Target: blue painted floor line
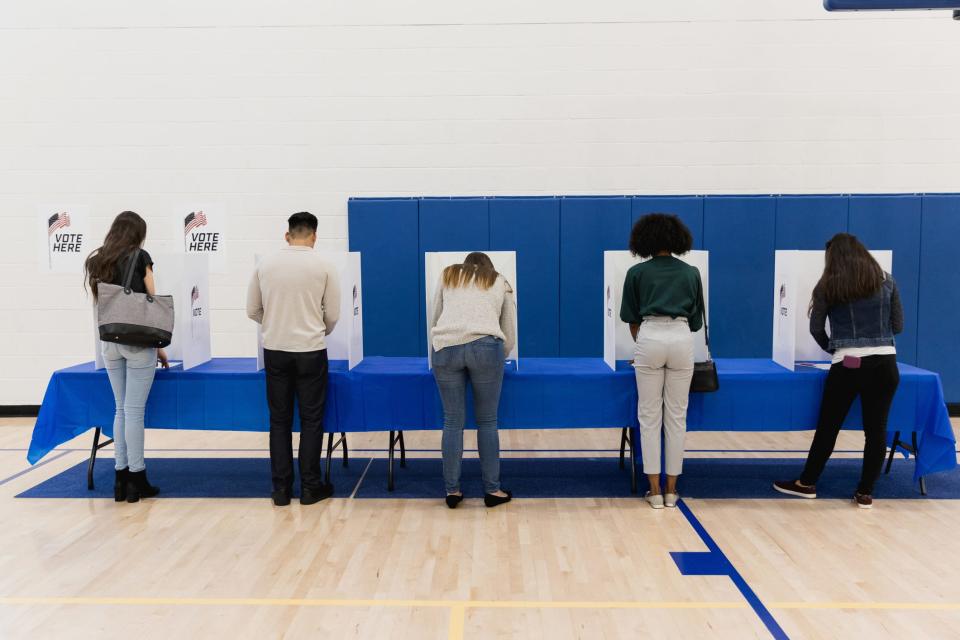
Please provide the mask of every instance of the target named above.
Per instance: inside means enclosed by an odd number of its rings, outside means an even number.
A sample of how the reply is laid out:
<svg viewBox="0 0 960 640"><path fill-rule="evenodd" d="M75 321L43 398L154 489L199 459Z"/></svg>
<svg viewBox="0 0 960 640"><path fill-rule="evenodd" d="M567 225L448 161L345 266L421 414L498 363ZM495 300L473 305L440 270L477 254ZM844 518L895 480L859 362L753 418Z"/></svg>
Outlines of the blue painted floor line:
<svg viewBox="0 0 960 640"><path fill-rule="evenodd" d="M708 552L685 552L671 553L682 575L725 575L729 577L775 640L790 640L769 611L715 542L682 499L676 505L709 550Z"/></svg>
<svg viewBox="0 0 960 640"><path fill-rule="evenodd" d="M56 455L14 474L4 479L0 480L0 486L2 486L9 482L14 480L38 468L65 456L73 452L68 450L69 451L64 451Z"/></svg>

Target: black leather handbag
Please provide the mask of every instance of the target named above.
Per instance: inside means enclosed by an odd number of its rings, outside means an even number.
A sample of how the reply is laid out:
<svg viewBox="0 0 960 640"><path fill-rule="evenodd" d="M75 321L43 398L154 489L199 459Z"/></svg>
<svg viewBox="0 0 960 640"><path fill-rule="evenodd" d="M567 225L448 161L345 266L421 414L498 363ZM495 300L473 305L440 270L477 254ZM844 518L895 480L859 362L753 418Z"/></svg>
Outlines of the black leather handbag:
<svg viewBox="0 0 960 640"><path fill-rule="evenodd" d="M702 314L707 352L707 360L703 362L695 362L693 376L691 380L690 393L698 393L715 392L719 390L719 380L715 362L713 361L710 353L709 334L702 288L702 284L699 293L699 302Z"/></svg>

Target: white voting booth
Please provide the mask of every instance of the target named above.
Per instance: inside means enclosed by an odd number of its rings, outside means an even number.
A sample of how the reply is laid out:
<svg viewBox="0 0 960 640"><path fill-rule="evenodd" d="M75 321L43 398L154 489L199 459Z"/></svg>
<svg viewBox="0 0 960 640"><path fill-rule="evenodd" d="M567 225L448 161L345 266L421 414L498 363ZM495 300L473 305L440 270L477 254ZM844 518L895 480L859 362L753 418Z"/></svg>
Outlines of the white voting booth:
<svg viewBox="0 0 960 640"><path fill-rule="evenodd" d="M773 295L773 335L772 358L775 362L792 371L797 362L822 362L831 360L830 354L822 350L810 334L808 311L814 287L821 277L824 267L825 252L821 250L808 251L790 250L777 250L775 254L774 288ZM893 253L889 250L876 250L870 252L884 270L892 274Z"/></svg>
<svg viewBox="0 0 960 640"><path fill-rule="evenodd" d="M629 269L643 260L634 256L628 251L604 251L604 360L611 369L616 369L616 360L632 360L634 356L634 341L630 333L628 325L620 320L620 311L626 274ZM678 258L699 269L703 287L706 315L709 321L709 251L691 251ZM695 358L697 362L705 361L708 355L705 333L702 327L694 336Z"/></svg>
<svg viewBox="0 0 960 640"><path fill-rule="evenodd" d="M362 301L361 256L360 252L335 252L319 251L322 257L336 268L340 286L340 317L333 332L325 337L328 360L348 360L348 368L352 369L363 360L363 320ZM262 334L258 324L257 329L257 369L261 371L264 367ZM258 264L261 256L256 254L255 260Z"/></svg>
<svg viewBox="0 0 960 640"><path fill-rule="evenodd" d="M430 348L430 329L429 322L433 315L435 295L445 268L451 265L462 263L470 252L425 252L425 281L428 357L428 365L432 367L432 348ZM497 272L501 274L513 288L514 297L518 304L519 298L517 284L516 251L483 251L490 258ZM515 326L515 333L517 341L512 351L506 355L506 360L516 362L519 367L519 334Z"/></svg>
<svg viewBox="0 0 960 640"><path fill-rule="evenodd" d="M190 369L211 360L209 263L208 256L201 254L173 253L160 253L153 256L158 268L154 272L157 295L172 295L174 302L174 330L171 344L165 350L170 362L181 362L184 369ZM96 320L94 324L95 340L95 360L97 369L104 368Z"/></svg>

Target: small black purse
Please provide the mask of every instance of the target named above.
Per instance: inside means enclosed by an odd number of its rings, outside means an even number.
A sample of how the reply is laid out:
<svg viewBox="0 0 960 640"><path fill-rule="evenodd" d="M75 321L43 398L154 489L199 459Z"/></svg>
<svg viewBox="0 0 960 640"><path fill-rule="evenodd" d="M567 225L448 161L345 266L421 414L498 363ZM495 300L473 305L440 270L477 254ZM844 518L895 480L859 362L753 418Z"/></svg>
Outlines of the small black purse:
<svg viewBox="0 0 960 640"><path fill-rule="evenodd" d="M710 353L709 336L705 307L701 285L698 299L701 309L703 320L706 346L707 348L707 360L703 362L695 362L693 376L691 380L690 393L700 393L715 392L719 390L719 380L715 362L713 361Z"/></svg>

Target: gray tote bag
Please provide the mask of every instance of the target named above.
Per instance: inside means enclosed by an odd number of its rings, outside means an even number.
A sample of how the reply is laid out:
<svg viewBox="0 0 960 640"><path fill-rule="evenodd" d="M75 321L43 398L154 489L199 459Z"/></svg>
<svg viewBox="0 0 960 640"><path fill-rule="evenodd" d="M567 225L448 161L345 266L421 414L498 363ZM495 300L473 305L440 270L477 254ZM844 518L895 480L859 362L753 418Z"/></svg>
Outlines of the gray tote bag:
<svg viewBox="0 0 960 640"><path fill-rule="evenodd" d="M168 295L153 295L134 292L130 288L136 264L140 254L140 249L136 249L131 256L124 273L122 286L98 282L97 291L98 296L97 307L98 327L101 340L124 345L161 348L170 345L174 326L174 304L173 297Z"/></svg>

